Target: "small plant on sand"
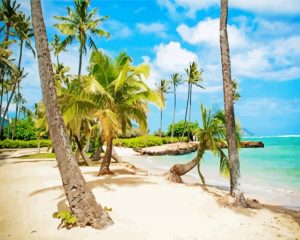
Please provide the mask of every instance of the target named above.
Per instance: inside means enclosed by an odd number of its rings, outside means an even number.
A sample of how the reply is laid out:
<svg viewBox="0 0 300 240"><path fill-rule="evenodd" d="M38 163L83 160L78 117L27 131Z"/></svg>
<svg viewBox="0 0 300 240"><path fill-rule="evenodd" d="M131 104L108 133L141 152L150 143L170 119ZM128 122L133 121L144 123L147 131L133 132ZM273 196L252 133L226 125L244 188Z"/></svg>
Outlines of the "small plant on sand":
<svg viewBox="0 0 300 240"><path fill-rule="evenodd" d="M59 225L57 229L59 229L65 227L68 229L75 226L77 220L76 216L72 215L69 211L65 210L64 210L57 212L53 213L53 217L56 218L61 219L61 223Z"/></svg>

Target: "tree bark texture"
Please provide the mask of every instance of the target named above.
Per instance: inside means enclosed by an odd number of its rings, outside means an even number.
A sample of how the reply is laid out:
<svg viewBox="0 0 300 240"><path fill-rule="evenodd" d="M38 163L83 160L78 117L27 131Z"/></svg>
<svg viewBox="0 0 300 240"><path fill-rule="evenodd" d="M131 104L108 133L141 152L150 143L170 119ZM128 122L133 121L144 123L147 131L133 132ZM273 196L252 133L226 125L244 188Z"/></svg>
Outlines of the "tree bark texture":
<svg viewBox="0 0 300 240"><path fill-rule="evenodd" d="M240 173L240 166L238 150L236 139L235 130L235 116L234 112L233 91L233 82L231 78L231 72L230 53L228 39L227 28L228 6L228 0L221 0L221 6L220 29L220 46L221 52L222 72L223 80L224 102L225 113L226 131L226 135L228 146L228 151L230 170L230 193L233 198L233 205L247 206L242 190L241 192Z"/></svg>
<svg viewBox="0 0 300 240"><path fill-rule="evenodd" d="M109 216L97 202L92 192L87 186L82 174L72 152L70 143L57 100L55 88L55 83L53 70L48 45L48 41L44 22L40 0L31 0L31 9L35 40L36 47L38 58L39 73L41 80L43 98L46 108L46 114L53 146L55 150L58 166L61 176L64 189L71 211L77 218L77 224L82 227L89 226L100 229L113 223Z"/></svg>
<svg viewBox="0 0 300 240"><path fill-rule="evenodd" d="M111 162L112 154L112 145L113 139L110 137L109 137L106 142L106 149L105 156L101 164L100 168L99 175L109 175L114 173L110 171L109 167Z"/></svg>

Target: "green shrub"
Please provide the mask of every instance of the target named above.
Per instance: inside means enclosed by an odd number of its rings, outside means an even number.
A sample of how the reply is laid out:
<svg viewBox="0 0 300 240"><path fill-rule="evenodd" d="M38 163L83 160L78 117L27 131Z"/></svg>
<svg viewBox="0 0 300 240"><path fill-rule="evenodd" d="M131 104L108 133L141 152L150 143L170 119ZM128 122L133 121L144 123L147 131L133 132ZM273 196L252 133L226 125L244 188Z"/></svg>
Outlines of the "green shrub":
<svg viewBox="0 0 300 240"><path fill-rule="evenodd" d="M32 119L31 118L27 118L25 119L21 119L17 121L16 127L14 135L14 139L23 140L36 140L36 128L34 127L34 123ZM14 123L12 123L4 129L4 136L9 138L8 133L12 134L13 126L14 128Z"/></svg>
<svg viewBox="0 0 300 240"><path fill-rule="evenodd" d="M72 215L69 211L63 210L62 211L53 213L53 217L56 218L61 219L61 223L59 224L58 229L65 227L68 229L76 225L77 220L76 216Z"/></svg>
<svg viewBox="0 0 300 240"><path fill-rule="evenodd" d="M0 141L0 148L37 148L38 146L39 141L40 143L40 147L47 147L51 146L51 140L43 140L37 141L39 140L27 140L29 141L23 140L15 140L5 139L7 140Z"/></svg>
<svg viewBox="0 0 300 240"><path fill-rule="evenodd" d="M188 132L188 127L189 125L190 132L193 133L193 131L199 128L199 126L198 122L186 122L186 126L183 125L185 125L183 120L176 123L174 125L174 137L181 137L184 131L184 136L187 136ZM172 130L172 125L171 123L168 127L167 136L171 136Z"/></svg>
<svg viewBox="0 0 300 240"><path fill-rule="evenodd" d="M119 139L114 139L113 144L119 146L127 147L132 148L142 148L152 146L157 146L169 143L179 142L180 140L180 138L173 138L172 142L171 139L171 137L161 137L150 135L146 136L142 136L133 138ZM187 139L185 136L184 141L188 140Z"/></svg>

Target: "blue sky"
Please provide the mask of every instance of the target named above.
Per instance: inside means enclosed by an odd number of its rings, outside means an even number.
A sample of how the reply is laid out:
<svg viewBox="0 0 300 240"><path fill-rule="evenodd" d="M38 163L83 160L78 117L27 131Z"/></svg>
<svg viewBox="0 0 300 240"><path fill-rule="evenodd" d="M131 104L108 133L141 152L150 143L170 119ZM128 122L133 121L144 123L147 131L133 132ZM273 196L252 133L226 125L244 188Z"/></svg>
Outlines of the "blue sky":
<svg viewBox="0 0 300 240"><path fill-rule="evenodd" d="M232 76L239 82L241 99L235 104L236 116L245 128L258 135L300 134L300 0L234 0L230 5L228 27L232 66ZM213 0L123 0L115 1L109 0L95 1L91 0L91 8L97 7L100 15L109 15L109 19L102 27L111 33L111 39L96 39L97 46L105 51L108 55L115 56L120 50L126 50L133 59L134 64L147 63L151 66L151 73L147 82L151 87L162 78L169 79L170 73L179 72L185 77L184 69L192 61L196 61L203 70L203 75L205 90L195 89L193 96L192 121L200 119L200 102L213 109L223 108L222 82L221 73L218 27L219 21L219 1ZM29 74L22 84L23 91L29 106L41 99L41 93L36 61L26 50L23 65ZM59 15L67 15L66 7L74 5L72 1L55 1L42 1L48 35L50 40L57 31L52 25L57 22L52 16ZM75 42L60 57L63 63L71 67L74 74L78 71L78 46ZM184 84L178 90L178 106L176 120L184 119L184 114L187 88ZM163 123L164 129L172 122L173 94L168 94ZM151 132L159 128L159 110L151 105L149 116L149 124ZM22 1L22 8L26 13L30 14L30 6L29 1ZM88 54L84 59L84 67L88 66Z"/></svg>

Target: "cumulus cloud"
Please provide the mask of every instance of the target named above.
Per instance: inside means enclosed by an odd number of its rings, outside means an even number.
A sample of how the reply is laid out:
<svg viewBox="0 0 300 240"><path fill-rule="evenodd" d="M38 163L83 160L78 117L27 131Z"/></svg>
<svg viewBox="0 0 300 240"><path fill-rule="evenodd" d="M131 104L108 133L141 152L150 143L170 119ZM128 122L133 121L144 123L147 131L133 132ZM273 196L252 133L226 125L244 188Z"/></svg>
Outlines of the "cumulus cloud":
<svg viewBox="0 0 300 240"><path fill-rule="evenodd" d="M138 23L136 24L137 28L141 34L153 34L164 38L167 37L166 31L167 29L166 25L163 24L158 22L154 22L154 23L147 24L143 23Z"/></svg>
<svg viewBox="0 0 300 240"><path fill-rule="evenodd" d="M229 7L239 9L256 13L260 13L272 15L273 14L281 14L285 15L292 14L297 15L300 11L300 2L297 0L266 0L254 1L237 0L229 2ZM211 7L219 6L220 1L216 0L157 0L157 3L161 6L167 8L171 16L173 15L178 17L179 13L178 9L183 9L184 16L191 18L195 18L196 14L199 10L205 10Z"/></svg>
<svg viewBox="0 0 300 240"><path fill-rule="evenodd" d="M176 30L185 41L191 44L196 44L203 43L214 46L219 46L219 18L214 19L208 18L200 22L194 27L190 27L184 24L179 25ZM244 33L234 25L228 25L228 31L230 47L235 48L241 47L245 47L248 43Z"/></svg>

